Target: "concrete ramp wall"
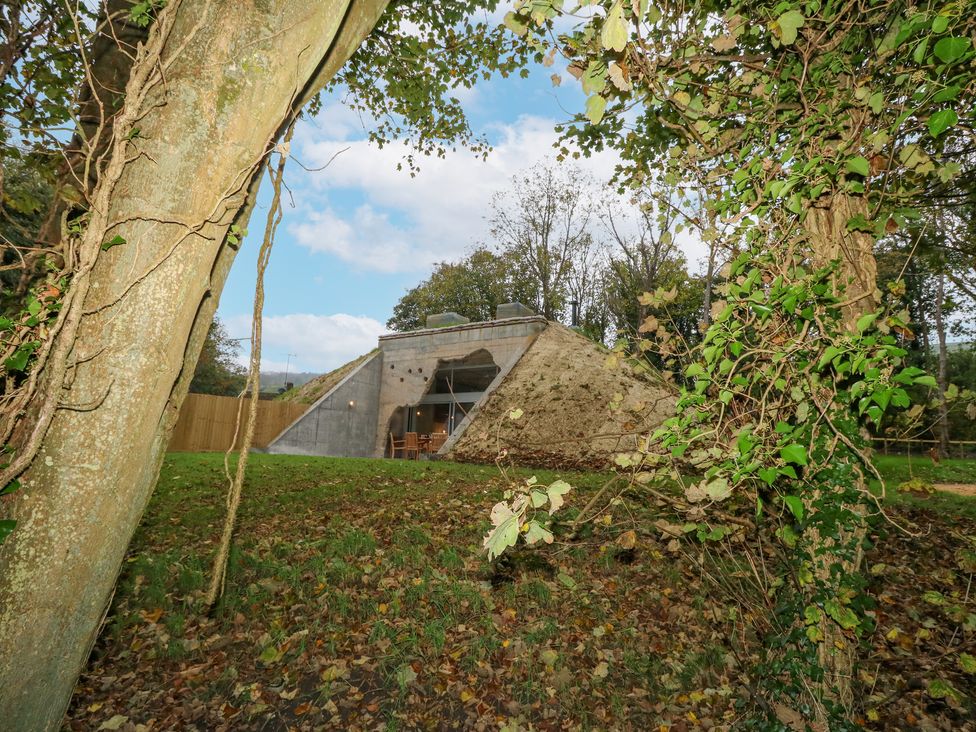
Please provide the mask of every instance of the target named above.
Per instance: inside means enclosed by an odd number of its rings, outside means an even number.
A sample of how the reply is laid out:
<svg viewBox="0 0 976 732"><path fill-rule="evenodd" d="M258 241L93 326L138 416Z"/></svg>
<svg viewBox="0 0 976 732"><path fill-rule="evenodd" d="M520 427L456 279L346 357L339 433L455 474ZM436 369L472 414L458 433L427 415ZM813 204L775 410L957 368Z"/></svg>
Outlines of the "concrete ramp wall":
<svg viewBox="0 0 976 732"><path fill-rule="evenodd" d="M376 352L360 364L324 395L311 405L305 413L281 433L268 447L268 452L274 453L331 456L368 457L374 454L383 358L381 352Z"/></svg>

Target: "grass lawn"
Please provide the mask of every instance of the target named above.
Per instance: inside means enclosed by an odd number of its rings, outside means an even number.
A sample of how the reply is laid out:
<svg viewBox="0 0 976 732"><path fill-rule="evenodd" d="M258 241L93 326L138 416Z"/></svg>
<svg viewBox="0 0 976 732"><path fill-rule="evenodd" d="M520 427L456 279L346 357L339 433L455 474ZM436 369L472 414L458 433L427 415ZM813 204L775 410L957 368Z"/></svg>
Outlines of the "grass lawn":
<svg viewBox="0 0 976 732"><path fill-rule="evenodd" d="M495 467L440 463L253 455L223 600L211 617L200 606L224 511L222 455L171 453L126 562L111 613L69 710L67 729L244 729L543 729L706 729L727 727L740 718L747 701L745 668L727 643L732 633L750 625L704 577L696 556L670 552L653 524L660 509L652 503L628 502L570 543L563 541L492 567L480 552L489 510L506 486ZM913 537L880 520L869 560L878 629L864 644L860 689L866 726L880 729L927 720L957 729L975 709L976 679L956 667L962 649L976 655L976 601L952 554L975 529L976 500L938 495L925 499L891 496L891 517L919 530ZM934 479L947 482L976 482L976 464L945 460ZM606 476L560 473L577 488L568 501L580 507ZM887 457L878 466L893 483L908 477L906 461ZM619 550L614 539L631 528L639 532L634 552ZM937 698L926 690L934 679L949 685L959 697ZM549 471L524 471L548 482L557 476Z"/></svg>

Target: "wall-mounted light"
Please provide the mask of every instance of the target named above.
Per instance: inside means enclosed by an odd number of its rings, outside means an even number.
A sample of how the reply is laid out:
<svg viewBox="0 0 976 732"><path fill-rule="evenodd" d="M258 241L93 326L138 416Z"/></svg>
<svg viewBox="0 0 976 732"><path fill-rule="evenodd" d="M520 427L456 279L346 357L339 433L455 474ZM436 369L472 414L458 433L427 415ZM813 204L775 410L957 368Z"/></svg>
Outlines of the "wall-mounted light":
<svg viewBox="0 0 976 732"><path fill-rule="evenodd" d="M348 403L348 407L352 410L355 406L355 402L354 400L350 400Z"/></svg>

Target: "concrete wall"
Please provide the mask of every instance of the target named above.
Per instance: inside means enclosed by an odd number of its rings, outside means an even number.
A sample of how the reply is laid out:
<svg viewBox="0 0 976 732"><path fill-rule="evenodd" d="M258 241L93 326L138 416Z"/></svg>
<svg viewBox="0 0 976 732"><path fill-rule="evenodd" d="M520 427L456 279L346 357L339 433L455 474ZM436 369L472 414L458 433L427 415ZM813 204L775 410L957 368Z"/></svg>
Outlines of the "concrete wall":
<svg viewBox="0 0 976 732"><path fill-rule="evenodd" d="M487 350L503 373L507 372L549 323L541 316L532 316L395 334L380 337L379 345L382 356L382 371L373 455L380 457L385 453L390 421L397 408L418 403L427 391L439 361L463 358L480 349Z"/></svg>
<svg viewBox="0 0 976 732"><path fill-rule="evenodd" d="M357 457L373 456L377 442L376 429L383 361L383 354L379 352L359 366L310 407L307 412L279 435L268 447L269 453Z"/></svg>

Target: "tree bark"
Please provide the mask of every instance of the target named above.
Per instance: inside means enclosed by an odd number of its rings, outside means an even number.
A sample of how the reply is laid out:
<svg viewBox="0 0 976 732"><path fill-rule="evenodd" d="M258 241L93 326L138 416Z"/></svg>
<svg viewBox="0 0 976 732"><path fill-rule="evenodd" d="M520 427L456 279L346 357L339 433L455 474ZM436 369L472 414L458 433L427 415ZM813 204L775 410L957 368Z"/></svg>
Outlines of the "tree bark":
<svg viewBox="0 0 976 732"><path fill-rule="evenodd" d="M810 208L803 223L814 266L823 267L835 261L839 263L835 279L835 291L844 304L842 310L844 325L852 331L858 319L878 306L877 265L874 253L875 238L862 232L848 230L847 222L857 214L867 217L867 201L863 198L839 193L821 200L821 205ZM852 682L856 657L856 644L846 637L840 627L825 615L819 626L823 637L818 646L819 660L825 676L818 686L822 693L852 712L854 698ZM866 534L866 525L863 521L848 534L835 537L821 536L815 528L808 530L810 544L821 549L813 554L813 572L822 582L830 582L834 565L839 562L847 575L859 573L864 553L858 549L853 560L839 558L832 548L843 547L853 540L860 546ZM826 716L820 708L817 722L825 729L829 728ZM814 510L815 499L806 506L808 514ZM854 510L863 514L863 506L853 506ZM819 490L831 490L828 485Z"/></svg>
<svg viewBox="0 0 976 732"><path fill-rule="evenodd" d="M937 378L938 396L938 421L936 426L937 450L940 457L948 457L949 436L948 431L948 406L946 400L946 392L948 387L947 368L948 357L947 352L946 331L944 307L945 299L945 263L940 261L940 271L937 278L936 300L934 310L934 315L938 344Z"/></svg>
<svg viewBox="0 0 976 732"><path fill-rule="evenodd" d="M127 243L99 252L89 276L80 324L70 345L68 378L63 381L47 376L46 391L62 401L28 469L20 476L24 488L4 499L3 513L19 523L0 549L0 715L5 731L57 729L105 613L129 542L152 492L165 449L236 249L225 241L230 226L246 222L259 182L258 171L277 138L301 107L355 50L383 11L387 0L281 0L275 3L234 0L173 0L164 10L173 27L149 73L156 80L144 104L130 117L138 120L139 134L124 144L124 160L114 155L118 175L100 177L92 200L109 202L93 219L86 237L121 235Z"/></svg>

